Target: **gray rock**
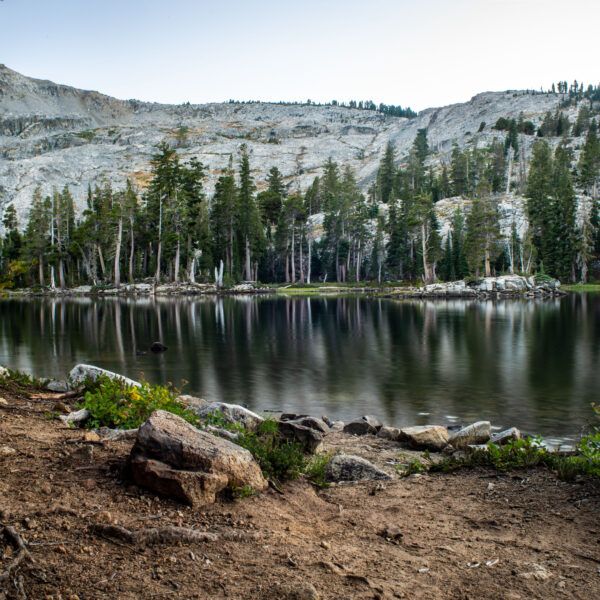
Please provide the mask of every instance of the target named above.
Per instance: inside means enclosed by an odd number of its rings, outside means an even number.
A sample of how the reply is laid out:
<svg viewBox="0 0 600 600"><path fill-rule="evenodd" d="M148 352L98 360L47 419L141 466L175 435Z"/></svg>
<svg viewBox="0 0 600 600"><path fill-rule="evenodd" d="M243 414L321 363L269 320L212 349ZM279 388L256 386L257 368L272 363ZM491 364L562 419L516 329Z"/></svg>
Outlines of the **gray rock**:
<svg viewBox="0 0 600 600"><path fill-rule="evenodd" d="M379 469L366 459L357 456L349 455L337 455L325 466L325 479L330 482L369 480L390 480L391 476Z"/></svg>
<svg viewBox="0 0 600 600"><path fill-rule="evenodd" d="M315 453L322 449L323 436L321 432L306 426L301 425L294 421L278 421L278 432L287 440L303 444L305 448L308 452Z"/></svg>
<svg viewBox="0 0 600 600"><path fill-rule="evenodd" d="M354 435L362 435L371 434L376 435L378 431L382 427L382 423L376 417L370 416L364 416L346 424L343 429L344 432Z"/></svg>
<svg viewBox="0 0 600 600"><path fill-rule="evenodd" d="M0 377L4 377L9 375L9 371L6 367L2 366L0 366Z"/></svg>
<svg viewBox="0 0 600 600"><path fill-rule="evenodd" d="M307 416L289 422L298 424L302 426L311 428L323 434L329 433L330 427L322 420L314 417Z"/></svg>
<svg viewBox="0 0 600 600"><path fill-rule="evenodd" d="M250 487L256 491L263 491L268 485L250 452L231 442L200 430L174 414L159 410L154 412L139 429L134 447L131 452L131 466L134 479L138 485L144 486L166 495L171 495L193 505L200 505L213 502L217 493L227 487Z"/></svg>
<svg viewBox="0 0 600 600"><path fill-rule="evenodd" d="M201 417L207 417L214 414L221 414L228 423L240 425L249 431L256 431L264 419L258 415L242 406L220 402L210 402L201 405L191 404L188 406L195 414Z"/></svg>
<svg viewBox="0 0 600 600"><path fill-rule="evenodd" d="M343 421L335 421L331 423L330 427L331 431L335 431L338 432L343 431L345 424Z"/></svg>
<svg viewBox="0 0 600 600"><path fill-rule="evenodd" d="M44 385L48 390L59 393L68 393L71 389L69 385L66 381L50 380Z"/></svg>
<svg viewBox="0 0 600 600"><path fill-rule="evenodd" d="M491 434L491 423L488 421L481 421L472 424L452 433L449 440L451 445L456 449L462 449L470 445L474 445L483 444L490 440Z"/></svg>
<svg viewBox="0 0 600 600"><path fill-rule="evenodd" d="M86 379L96 380L99 376L105 376L113 380L117 379L126 386L141 387L140 383L117 373L96 366L81 364L77 364L70 372L68 376L68 380L71 386L76 386L84 383Z"/></svg>
<svg viewBox="0 0 600 600"><path fill-rule="evenodd" d="M448 443L450 438L447 429L441 426L414 426L416 427L403 428L400 433L399 440L402 443L413 449L420 450L426 450L441 451Z"/></svg>
<svg viewBox="0 0 600 600"><path fill-rule="evenodd" d="M87 408L84 408L77 411L72 412L66 415L59 415L59 419L63 422L69 426L81 426L90 418L91 414Z"/></svg>
<svg viewBox="0 0 600 600"><path fill-rule="evenodd" d="M506 430L491 435L490 441L495 444L499 445L503 445L507 443L512 440L521 440L521 433L515 426Z"/></svg>
<svg viewBox="0 0 600 600"><path fill-rule="evenodd" d="M400 436L401 430L397 428L384 426L379 431L376 436L393 441L397 441Z"/></svg>
<svg viewBox="0 0 600 600"><path fill-rule="evenodd" d="M137 436L138 428L125 430L114 429L106 427L101 427L95 430L95 431L101 439L108 441L126 441L135 440Z"/></svg>

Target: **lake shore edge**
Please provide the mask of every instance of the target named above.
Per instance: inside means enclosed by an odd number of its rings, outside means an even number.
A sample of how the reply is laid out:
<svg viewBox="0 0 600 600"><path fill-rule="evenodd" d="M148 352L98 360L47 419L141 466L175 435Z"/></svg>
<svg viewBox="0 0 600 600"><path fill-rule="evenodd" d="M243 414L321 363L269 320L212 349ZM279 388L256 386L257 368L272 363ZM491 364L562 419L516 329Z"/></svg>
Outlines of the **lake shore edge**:
<svg viewBox="0 0 600 600"><path fill-rule="evenodd" d="M344 294L374 296L380 298L403 299L508 299L512 298L525 299L555 298L567 295L559 281L546 277L542 279L513 275L485 278L468 282L463 280L451 282L429 284L421 287L401 285L367 285L335 283L270 285L251 282L246 282L226 288L212 284L184 282L158 284L146 281L122 285L118 287L110 286L82 286L61 289L41 288L26 288L14 290L1 290L0 295L10 297L141 297L158 296L162 297L252 295L300 295L323 296Z"/></svg>

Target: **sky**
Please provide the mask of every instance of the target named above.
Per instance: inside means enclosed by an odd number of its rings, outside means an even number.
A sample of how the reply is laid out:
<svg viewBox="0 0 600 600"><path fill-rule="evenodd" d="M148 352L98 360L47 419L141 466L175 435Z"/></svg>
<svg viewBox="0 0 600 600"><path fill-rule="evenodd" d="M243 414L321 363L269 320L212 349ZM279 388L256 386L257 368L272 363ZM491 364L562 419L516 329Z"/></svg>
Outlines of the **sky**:
<svg viewBox="0 0 600 600"><path fill-rule="evenodd" d="M546 89L559 80L600 83L600 38L596 30L600 22L600 0L329 0L0 0L0 63L25 75L102 92L118 98L174 103L199 103L235 100L342 101L365 99L419 109L466 101L479 92L512 89Z"/></svg>

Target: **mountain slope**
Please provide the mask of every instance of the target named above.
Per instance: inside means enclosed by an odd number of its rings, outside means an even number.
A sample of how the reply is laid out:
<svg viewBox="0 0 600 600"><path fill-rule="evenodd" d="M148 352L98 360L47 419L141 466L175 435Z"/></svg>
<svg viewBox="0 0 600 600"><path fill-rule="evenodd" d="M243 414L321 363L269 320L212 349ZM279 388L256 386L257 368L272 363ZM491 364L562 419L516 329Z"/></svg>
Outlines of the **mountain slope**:
<svg viewBox="0 0 600 600"><path fill-rule="evenodd" d="M207 189L210 193L216 179L244 142L251 151L251 164L260 189L269 168L277 165L292 188L308 186L329 156L339 163L351 165L365 189L374 178L383 149L389 140L395 144L400 158L407 153L419 128L427 127L433 162L447 160L454 143L463 146L474 143L475 133L478 145L487 145L495 137L506 135L491 128L499 117L518 117L520 113L538 125L546 111L555 111L560 101L559 95L533 94L520 91L482 93L465 103L422 111L415 119L398 118L376 112L342 107L289 104L250 103L246 104L169 105L118 100L102 94L26 77L0 64L0 207L13 203L21 220L25 217L35 186L41 186L44 195L68 183L79 207L83 203L87 186L107 182L119 187L128 177L141 186L148 182L149 163L155 145L166 138L177 147L182 158L196 156L208 167ZM574 106L569 114L572 122L578 108ZM487 123L481 132L476 134L482 122ZM529 146L534 138L523 136Z"/></svg>

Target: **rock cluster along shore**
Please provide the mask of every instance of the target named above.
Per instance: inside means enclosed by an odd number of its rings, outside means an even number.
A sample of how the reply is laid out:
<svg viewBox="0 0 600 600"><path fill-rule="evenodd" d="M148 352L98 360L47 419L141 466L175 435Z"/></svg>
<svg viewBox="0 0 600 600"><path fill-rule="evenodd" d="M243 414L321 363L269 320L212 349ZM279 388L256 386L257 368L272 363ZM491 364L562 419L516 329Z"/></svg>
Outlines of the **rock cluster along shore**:
<svg viewBox="0 0 600 600"><path fill-rule="evenodd" d="M207 420L202 430L193 426L180 417L161 410L155 411L139 429L122 431L101 427L93 434L106 441L136 440L130 455L130 466L133 479L139 485L196 506L214 502L216 495L223 490L250 488L255 491L264 490L267 484L256 461L248 451L235 443L239 433L215 426L213 417L218 414L224 423L239 426L247 431L257 431L264 418L240 405L212 402L186 395L178 398L186 407ZM490 421L479 421L464 427L450 430L440 425L414 426L399 428L385 426L376 416L368 415L348 422L332 421L326 417L319 418L304 414L282 413L277 422L278 433L286 439L301 444L308 454L322 452L328 436L346 436L350 439L349 448L353 447L351 440L356 438L356 449L360 445L359 438L374 436L399 450L406 449L450 454L483 447L489 441L501 445L521 437L520 430L513 428L493 434ZM337 454L331 458L325 467L324 478L330 482L369 480L389 480L393 477L363 457L347 454ZM79 386L87 379L93 380L102 375L123 381L126 385L139 386L137 382L116 373L93 366L80 364L72 369L66 382L53 382L55 387L70 389ZM86 408L60 416L68 426L82 427L91 416Z"/></svg>
<svg viewBox="0 0 600 600"><path fill-rule="evenodd" d="M479 280L436 283L420 287L389 287L383 288L338 286L334 283L326 287L305 288L312 293L327 294L349 293L360 294L382 294L386 297L395 298L455 298L478 299L515 298L549 298L564 295L558 280L540 279L533 276L506 275L495 277L487 277ZM220 288L213 284L184 282L160 284L143 282L122 285L118 288L107 286L82 286L66 289L23 289L18 294L38 296L133 296L177 296L259 294L271 294L286 293L286 288L246 282L227 288Z"/></svg>

